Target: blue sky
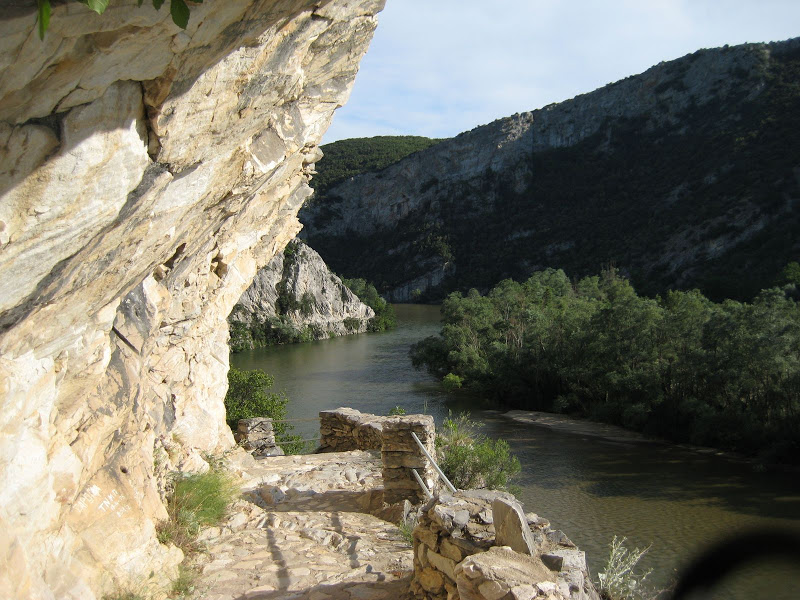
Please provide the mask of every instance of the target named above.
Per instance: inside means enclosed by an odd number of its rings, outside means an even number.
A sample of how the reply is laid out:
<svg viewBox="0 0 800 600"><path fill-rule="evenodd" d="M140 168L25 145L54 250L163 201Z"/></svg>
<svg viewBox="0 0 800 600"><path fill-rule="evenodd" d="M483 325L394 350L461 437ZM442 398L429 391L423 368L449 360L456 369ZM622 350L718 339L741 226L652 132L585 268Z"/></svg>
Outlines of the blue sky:
<svg viewBox="0 0 800 600"><path fill-rule="evenodd" d="M642 71L663 60L671 60L701 48L785 39L800 35L800 0L388 0L347 106L339 109L322 143L353 137L409 134L436 137L448 137L515 112L531 110L581 94Z"/></svg>

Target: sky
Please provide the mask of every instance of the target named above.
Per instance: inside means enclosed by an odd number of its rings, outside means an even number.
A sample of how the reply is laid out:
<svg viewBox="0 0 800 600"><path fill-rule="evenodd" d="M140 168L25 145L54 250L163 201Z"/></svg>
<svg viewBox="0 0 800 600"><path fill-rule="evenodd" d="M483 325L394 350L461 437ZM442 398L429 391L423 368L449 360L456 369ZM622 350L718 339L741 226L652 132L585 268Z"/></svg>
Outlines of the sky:
<svg viewBox="0 0 800 600"><path fill-rule="evenodd" d="M338 110L322 143L348 138L381 135L420 135L430 137L449 137L505 116L559 102L641 72L662 61L674 59L700 49L751 42L774 41L800 36L800 0L388 0L346 106Z"/></svg>

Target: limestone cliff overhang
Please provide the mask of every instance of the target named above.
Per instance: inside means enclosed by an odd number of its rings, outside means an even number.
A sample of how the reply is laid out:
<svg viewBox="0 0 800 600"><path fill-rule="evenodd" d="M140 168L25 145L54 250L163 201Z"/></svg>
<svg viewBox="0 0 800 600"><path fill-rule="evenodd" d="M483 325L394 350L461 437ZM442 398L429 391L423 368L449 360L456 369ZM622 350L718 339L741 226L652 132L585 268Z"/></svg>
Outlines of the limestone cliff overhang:
<svg viewBox="0 0 800 600"><path fill-rule="evenodd" d="M169 468L202 468L201 454L232 446L223 407L228 361L226 316L255 274L300 228L295 214L310 191L307 182L333 111L346 101L384 0L224 0L192 4L187 30L174 26L168 10L124 0L113 2L101 17L78 2L56 3L45 40L36 35L34 2L8 1L0 18L0 282L0 492L0 583L0 595L24 598L91 598L154 572L168 574L179 556L156 540L154 523L164 515L159 483Z"/></svg>

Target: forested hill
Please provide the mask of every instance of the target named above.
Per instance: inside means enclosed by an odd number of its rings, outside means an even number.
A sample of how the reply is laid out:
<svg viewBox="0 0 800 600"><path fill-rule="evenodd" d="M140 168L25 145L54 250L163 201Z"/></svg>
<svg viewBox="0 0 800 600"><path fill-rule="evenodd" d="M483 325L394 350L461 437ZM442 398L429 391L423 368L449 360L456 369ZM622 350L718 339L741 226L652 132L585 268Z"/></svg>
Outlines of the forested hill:
<svg viewBox="0 0 800 600"><path fill-rule="evenodd" d="M317 196L323 195L332 186L354 176L367 172L376 172L404 158L413 153L428 148L441 140L417 136L376 136L369 138L361 138L342 140L321 146L324 156L316 165L317 174L313 177L312 186Z"/></svg>
<svg viewBox="0 0 800 600"><path fill-rule="evenodd" d="M366 172L324 189L300 214L308 241L338 273L368 278L392 300L439 299L452 290L487 289L506 277L522 279L545 267L561 268L577 278L614 264L645 294L698 287L711 298L751 298L760 289L771 286L783 267L800 255L800 38L783 42L702 50L565 102L496 121L415 153L377 172Z"/></svg>

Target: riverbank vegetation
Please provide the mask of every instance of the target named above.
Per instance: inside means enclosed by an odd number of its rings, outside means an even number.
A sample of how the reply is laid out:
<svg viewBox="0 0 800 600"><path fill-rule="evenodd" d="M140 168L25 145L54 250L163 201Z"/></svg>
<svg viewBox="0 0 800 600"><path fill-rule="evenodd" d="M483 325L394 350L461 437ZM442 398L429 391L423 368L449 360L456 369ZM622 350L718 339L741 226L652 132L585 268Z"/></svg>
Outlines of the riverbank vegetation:
<svg viewBox="0 0 800 600"><path fill-rule="evenodd" d="M573 282L560 270L539 271L522 284L506 279L484 296L473 290L466 295L452 293L443 304L441 335L425 339L411 347L412 363L442 378L449 374L460 377L464 385L503 405L527 409L559 412L617 424L658 437L757 455L763 462L800 462L800 313L797 284L763 290L750 304L736 301L712 302L697 291L672 291L655 298L638 296L630 282L613 269Z"/></svg>
<svg viewBox="0 0 800 600"><path fill-rule="evenodd" d="M233 432L237 430L239 419L265 417L273 419L273 430L276 442L286 454L300 454L307 448L299 436L290 432L295 428L290 424L286 423L288 398L284 392L276 392L270 391L274 382L274 377L259 369L246 371L231 367L228 373L228 389L224 402L226 410L226 421Z"/></svg>
<svg viewBox="0 0 800 600"><path fill-rule="evenodd" d="M378 294L377 290L373 284L362 278L356 278L350 279L342 278L343 284L347 287L365 304L374 310L375 315L370 321L368 325L368 331L373 332L384 331L396 328L396 314L393 306Z"/></svg>
<svg viewBox="0 0 800 600"><path fill-rule="evenodd" d="M442 470L457 489L476 489L513 490L512 480L520 471L521 467L519 461L511 452L508 442L501 439L494 440L478 433L478 423L470 419L468 414L463 413L455 417L451 415L443 421L442 427L437 431L436 439L437 461Z"/></svg>

